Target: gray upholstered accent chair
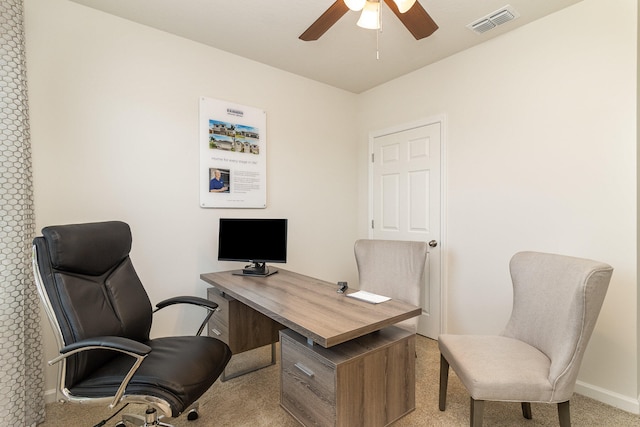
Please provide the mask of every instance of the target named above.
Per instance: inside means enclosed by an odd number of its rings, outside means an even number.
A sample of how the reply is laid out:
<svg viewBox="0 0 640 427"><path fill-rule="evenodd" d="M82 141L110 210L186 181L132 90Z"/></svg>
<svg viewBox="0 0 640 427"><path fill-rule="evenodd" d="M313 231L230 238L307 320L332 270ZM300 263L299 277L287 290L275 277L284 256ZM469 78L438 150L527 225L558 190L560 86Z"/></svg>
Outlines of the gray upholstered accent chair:
<svg viewBox="0 0 640 427"><path fill-rule="evenodd" d="M60 354L48 364L59 363L59 381L58 398L77 403L109 403L111 408L121 403L143 403L148 407L144 417L134 414L124 415L117 425L124 426L124 422L146 426L169 426L158 419L164 417L176 417L186 412L189 420L197 418L196 401L217 380L232 355L227 344L214 338L200 335L217 304L202 298L192 296L176 297L158 303L155 311L179 303L201 307L206 316L196 336L175 336L151 338L152 306L129 257L132 241L130 227L124 222L112 221L107 222L44 227L43 236L34 238L33 265L38 291L54 331Z"/></svg>
<svg viewBox="0 0 640 427"><path fill-rule="evenodd" d="M532 419L530 402L557 403L560 425L564 427L570 426L570 412L569 401L573 393L582 358L602 306L613 270L611 266L595 261L559 255L533 252L522 252L514 255L510 262L510 269L513 286L513 306L511 316L501 336L441 334L438 342L441 355L440 390L439 409L445 411L449 366L453 369L471 396L470 426L475 427L482 426L484 401L502 401L521 402L523 417Z"/></svg>
<svg viewBox="0 0 640 427"><path fill-rule="evenodd" d="M355 241L354 250L359 276L359 286L361 290L385 296L415 305L420 307L420 294L425 282L425 267L427 259L427 243L414 241L377 240L367 239ZM418 316L397 324L399 326L416 332Z"/></svg>

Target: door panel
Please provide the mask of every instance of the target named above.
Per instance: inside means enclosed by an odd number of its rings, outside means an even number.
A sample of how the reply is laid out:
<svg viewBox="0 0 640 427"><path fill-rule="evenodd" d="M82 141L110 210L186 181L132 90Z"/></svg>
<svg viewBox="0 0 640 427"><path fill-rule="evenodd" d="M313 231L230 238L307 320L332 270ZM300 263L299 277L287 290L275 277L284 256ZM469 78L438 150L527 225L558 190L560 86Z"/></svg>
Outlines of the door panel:
<svg viewBox="0 0 640 427"><path fill-rule="evenodd" d="M409 224L408 222L409 231L419 233L428 233L429 229L429 192L430 172L426 170L409 171L409 178L408 182L409 188Z"/></svg>
<svg viewBox="0 0 640 427"><path fill-rule="evenodd" d="M381 217L381 225L383 230L391 232L396 232L400 230L399 221L399 214L398 210L399 202L399 190L400 186L398 174L389 174L381 177L382 183L382 192L381 196L382 200L381 206L382 210Z"/></svg>

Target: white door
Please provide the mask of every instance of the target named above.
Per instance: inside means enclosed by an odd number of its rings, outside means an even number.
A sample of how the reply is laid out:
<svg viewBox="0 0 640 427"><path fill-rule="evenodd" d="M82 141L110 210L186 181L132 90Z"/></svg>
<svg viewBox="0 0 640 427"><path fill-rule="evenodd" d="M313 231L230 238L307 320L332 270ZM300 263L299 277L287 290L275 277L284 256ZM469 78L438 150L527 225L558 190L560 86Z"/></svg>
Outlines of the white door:
<svg viewBox="0 0 640 427"><path fill-rule="evenodd" d="M442 123L438 122L418 124L397 129L379 132L371 138L370 198L371 224L370 237L374 239L424 241L430 243L424 287L421 293L422 314L418 326L418 333L434 339L440 334L441 324L440 310L441 286L440 242L441 234L441 131Z"/></svg>

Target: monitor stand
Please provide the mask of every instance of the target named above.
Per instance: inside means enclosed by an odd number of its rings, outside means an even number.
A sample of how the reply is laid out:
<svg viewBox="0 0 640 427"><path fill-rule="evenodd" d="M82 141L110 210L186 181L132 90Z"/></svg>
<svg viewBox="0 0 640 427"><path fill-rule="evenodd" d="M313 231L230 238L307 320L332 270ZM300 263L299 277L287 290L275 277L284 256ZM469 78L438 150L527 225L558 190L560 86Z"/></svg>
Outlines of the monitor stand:
<svg viewBox="0 0 640 427"><path fill-rule="evenodd" d="M265 277L269 276L278 272L277 269L267 267L265 263L255 262L251 264L246 266L241 270L236 270L232 272L233 275L254 276L261 277Z"/></svg>

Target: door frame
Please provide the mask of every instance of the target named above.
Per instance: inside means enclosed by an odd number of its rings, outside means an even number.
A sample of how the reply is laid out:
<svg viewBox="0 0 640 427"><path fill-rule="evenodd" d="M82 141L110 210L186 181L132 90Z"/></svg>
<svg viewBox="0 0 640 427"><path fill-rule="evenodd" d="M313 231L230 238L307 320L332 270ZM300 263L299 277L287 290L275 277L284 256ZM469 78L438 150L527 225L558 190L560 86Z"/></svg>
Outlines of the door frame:
<svg viewBox="0 0 640 427"><path fill-rule="evenodd" d="M385 128L369 132L368 143L368 214L367 223L368 237L373 238L373 231L371 225L374 217L373 206L373 166L371 159L374 152L374 142L375 138L424 126L439 123L441 132L440 145L440 241L438 243L440 250L440 333L447 331L447 290L448 276L446 266L448 265L447 258L447 243L446 226L447 218L446 214L447 164L446 160L447 158L446 145L447 138L446 117L443 113L414 121Z"/></svg>

